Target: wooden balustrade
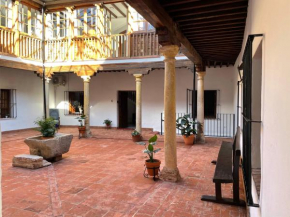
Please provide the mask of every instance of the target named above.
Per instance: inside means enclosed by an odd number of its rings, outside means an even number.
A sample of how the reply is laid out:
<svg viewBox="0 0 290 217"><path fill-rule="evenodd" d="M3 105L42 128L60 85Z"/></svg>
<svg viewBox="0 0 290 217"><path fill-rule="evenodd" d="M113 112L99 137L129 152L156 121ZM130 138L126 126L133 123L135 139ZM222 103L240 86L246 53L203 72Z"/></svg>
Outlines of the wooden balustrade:
<svg viewBox="0 0 290 217"><path fill-rule="evenodd" d="M42 40L36 37L26 35L21 33L19 38L20 44L19 49L19 56L22 58L30 59L40 61L42 60Z"/></svg>
<svg viewBox="0 0 290 217"><path fill-rule="evenodd" d="M128 34L106 35L86 36L70 38L56 39L52 39L46 40L45 52L46 62L65 61L73 61L92 60L112 58L128 58L137 57L154 56L159 55L159 51L158 36L153 32L151 33L136 33ZM16 32L10 29L0 27L0 54L18 56L22 58L40 61L42 60L42 40L33 36L29 36L23 33Z"/></svg>
<svg viewBox="0 0 290 217"><path fill-rule="evenodd" d="M5 55L13 55L15 54L14 43L15 36L15 32L10 29L8 29L0 27L0 54Z"/></svg>
<svg viewBox="0 0 290 217"><path fill-rule="evenodd" d="M154 34L156 33L154 32L150 33L137 33L131 34L131 38L130 49L131 57L151 56L159 55L159 50L158 35Z"/></svg>

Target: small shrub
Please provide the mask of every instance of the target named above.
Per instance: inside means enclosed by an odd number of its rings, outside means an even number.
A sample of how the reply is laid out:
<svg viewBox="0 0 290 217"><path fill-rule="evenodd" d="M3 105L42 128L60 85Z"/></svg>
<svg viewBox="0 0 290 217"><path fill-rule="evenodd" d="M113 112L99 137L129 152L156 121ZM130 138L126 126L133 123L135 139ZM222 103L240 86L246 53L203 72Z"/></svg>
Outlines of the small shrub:
<svg viewBox="0 0 290 217"><path fill-rule="evenodd" d="M39 126L36 130L40 132L41 133L43 137L53 137L55 133L56 128L55 127L55 122L53 118L48 118L46 119L40 119L35 121L35 124Z"/></svg>
<svg viewBox="0 0 290 217"><path fill-rule="evenodd" d="M137 136L141 134L136 130L135 130L130 134L133 136Z"/></svg>

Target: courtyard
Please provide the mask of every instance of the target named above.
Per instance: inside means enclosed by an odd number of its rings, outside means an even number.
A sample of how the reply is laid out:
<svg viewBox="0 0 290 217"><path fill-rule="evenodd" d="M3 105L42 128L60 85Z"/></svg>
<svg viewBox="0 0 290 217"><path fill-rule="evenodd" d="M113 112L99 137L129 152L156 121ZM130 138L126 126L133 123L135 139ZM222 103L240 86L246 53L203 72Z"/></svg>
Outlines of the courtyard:
<svg viewBox="0 0 290 217"><path fill-rule="evenodd" d="M246 216L246 208L205 202L200 200L203 194L214 195L215 191L212 179L215 167L211 163L217 156L221 142L227 139L215 138L207 138L207 144L196 144L192 146L185 146L181 137L177 135L177 153L178 165L183 181L176 183L164 182L160 180L154 182L152 178L143 178L145 154L142 153L144 147L135 143L131 140L131 130L92 128L92 138L78 139L77 129L72 127L63 127L58 131L64 133L70 133L74 135L70 151L64 155L62 160L54 163L50 166L35 170L11 167L13 155L29 153L28 146L22 141L27 137L35 135L39 132L31 130L5 132L2 136L2 175L3 217L58 216L83 216L87 217L110 216L176 216L180 217L184 216L241 217ZM164 165L164 151L163 136L158 135L158 147L163 149L158 153L154 156L161 161L161 169ZM223 197L232 197L232 184L222 184ZM145 141L155 133L149 130L144 130L143 135ZM240 198L244 199L244 191L241 181L240 186Z"/></svg>

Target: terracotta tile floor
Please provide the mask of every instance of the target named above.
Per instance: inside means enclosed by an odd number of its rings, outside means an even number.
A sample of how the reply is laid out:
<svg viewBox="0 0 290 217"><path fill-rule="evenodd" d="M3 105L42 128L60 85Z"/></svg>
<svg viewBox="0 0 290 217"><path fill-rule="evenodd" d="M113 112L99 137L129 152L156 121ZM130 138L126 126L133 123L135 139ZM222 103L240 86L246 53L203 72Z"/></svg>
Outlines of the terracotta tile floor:
<svg viewBox="0 0 290 217"><path fill-rule="evenodd" d="M74 138L69 153L65 154L63 160L49 167L33 170L11 167L11 161L15 154L29 153L28 147L23 142L24 138L37 134L31 130L19 132L4 133L2 137L2 174L3 210L3 217L58 216L83 216L87 217L110 216L134 216L139 217L144 216L175 216L179 217L188 216L207 216L232 217L245 216L246 210L242 208L205 202L199 200L202 194L214 194L214 185L212 181L215 166L209 162L217 157L221 139L207 138L207 143L203 145L186 146L182 143L177 143L178 155L178 166L183 179L179 184L159 181L155 181L143 177L145 155L142 153L143 147L134 143L130 139L130 130L116 130L92 129L93 138L87 139L78 139L76 128L62 128L59 132L74 133ZM163 138L159 135L159 142L157 146L163 149L155 156L164 163ZM223 196L232 196L231 185L223 185ZM144 131L144 138L148 138L154 133L150 131ZM183 141L179 137L177 141Z"/></svg>

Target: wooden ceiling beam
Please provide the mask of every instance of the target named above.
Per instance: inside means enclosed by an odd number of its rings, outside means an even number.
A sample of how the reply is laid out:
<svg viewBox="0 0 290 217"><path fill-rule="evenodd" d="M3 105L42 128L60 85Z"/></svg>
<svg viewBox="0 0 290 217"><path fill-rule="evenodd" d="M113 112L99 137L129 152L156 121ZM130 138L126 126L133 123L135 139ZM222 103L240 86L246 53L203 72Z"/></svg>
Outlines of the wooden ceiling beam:
<svg viewBox="0 0 290 217"><path fill-rule="evenodd" d="M168 31L171 36L171 38L174 38L181 43L184 47L184 55L186 55L190 60L196 64L202 64L202 59L201 57L189 41L183 34L176 23L173 21L171 17L164 9L159 3L158 1L154 0L145 0L141 1L133 0L127 0L127 3L132 7L148 21L152 25L156 28L162 28L166 27Z"/></svg>
<svg viewBox="0 0 290 217"><path fill-rule="evenodd" d="M117 15L110 10L109 8L104 5L103 7L110 12L113 17L116 18L117 18Z"/></svg>
<svg viewBox="0 0 290 217"><path fill-rule="evenodd" d="M243 34L239 33L229 33L225 34L216 35L200 36L189 36L188 39L191 40L200 40L215 39L215 40L227 38L232 38L243 37Z"/></svg>
<svg viewBox="0 0 290 217"><path fill-rule="evenodd" d="M237 10L232 10L228 12L221 12L206 14L195 16L186 17L182 17L178 19L176 19L176 22L180 23L190 21L197 21L207 19L223 17L233 16L242 15L247 15L247 10L245 9L239 9Z"/></svg>
<svg viewBox="0 0 290 217"><path fill-rule="evenodd" d="M128 8L128 7L126 3L122 2L121 3L127 10Z"/></svg>
<svg viewBox="0 0 290 217"><path fill-rule="evenodd" d="M247 8L247 2L241 2L239 3L234 3L226 5L211 7L207 8L203 8L199 9L186 11L176 12L169 13L169 14L174 16L176 20L179 17L195 16L197 15L204 14L215 13L224 11L228 11L238 9Z"/></svg>
<svg viewBox="0 0 290 217"><path fill-rule="evenodd" d="M242 40L237 41L227 40L222 40L222 41L220 40L219 42L213 41L204 41L194 42L194 46L198 47L203 46L208 44L217 45L238 45L242 43Z"/></svg>
<svg viewBox="0 0 290 217"><path fill-rule="evenodd" d="M192 2L196 2L200 0L178 0L180 1L172 0L173 1L163 0L165 1L161 1L161 5L164 7L166 7L176 5L187 3Z"/></svg>
<svg viewBox="0 0 290 217"><path fill-rule="evenodd" d="M245 15L237 16L231 16L223 18L213 18L200 21L191 21L180 23L178 24L183 27L186 26L193 26L191 27L199 26L203 25L208 24L218 23L227 21L242 20L246 20L246 13Z"/></svg>
<svg viewBox="0 0 290 217"><path fill-rule="evenodd" d="M223 35L230 34L239 33L243 34L244 33L244 29L242 28L240 29L235 29L231 30L231 29L227 31L226 30L220 31L215 31L202 33L186 34L184 35L188 38L197 36L195 37L204 37L213 35L214 36L219 35Z"/></svg>
<svg viewBox="0 0 290 217"><path fill-rule="evenodd" d="M189 40L193 42L193 44L197 42L204 42L208 41L206 42L210 41L208 42L212 41L216 42L225 41L230 41L243 40L243 35L238 35L240 36L235 36L223 37L215 38L217 37L205 38L200 38L192 40L193 39Z"/></svg>
<svg viewBox="0 0 290 217"><path fill-rule="evenodd" d="M180 11L184 11L198 9L210 7L220 7L218 6L224 7L225 5L241 3L248 3L248 1L246 0L207 0L203 0L201 1L190 3L190 2L188 3L177 5L173 7L167 7L166 10L170 13Z"/></svg>
<svg viewBox="0 0 290 217"><path fill-rule="evenodd" d="M219 24L207 25L196 26L188 27L184 27L181 25L180 25L182 29L186 30L191 29L197 30L198 29L204 30L213 28L213 27L217 27L230 26L228 27L235 26L241 24L245 25L245 20L243 21L229 21L218 23Z"/></svg>
<svg viewBox="0 0 290 217"><path fill-rule="evenodd" d="M189 34L203 33L210 32L225 30L229 30L228 31L235 29L243 29L246 27L242 24L238 24L234 26L224 26L213 28L198 30L193 29L195 28L184 30L183 29L184 34L188 35Z"/></svg>
<svg viewBox="0 0 290 217"><path fill-rule="evenodd" d="M124 17L126 17L126 15L121 11L117 5L113 3L112 6Z"/></svg>

